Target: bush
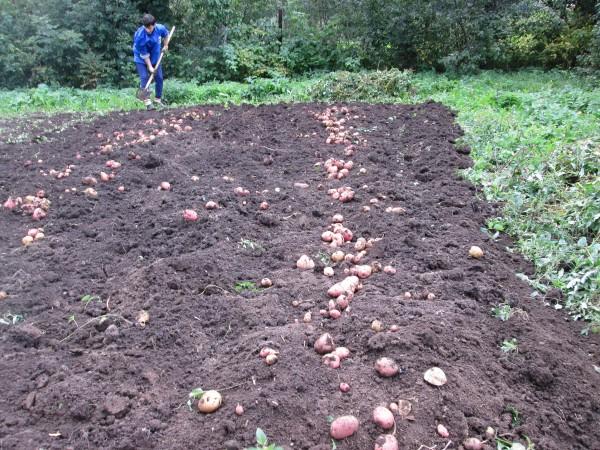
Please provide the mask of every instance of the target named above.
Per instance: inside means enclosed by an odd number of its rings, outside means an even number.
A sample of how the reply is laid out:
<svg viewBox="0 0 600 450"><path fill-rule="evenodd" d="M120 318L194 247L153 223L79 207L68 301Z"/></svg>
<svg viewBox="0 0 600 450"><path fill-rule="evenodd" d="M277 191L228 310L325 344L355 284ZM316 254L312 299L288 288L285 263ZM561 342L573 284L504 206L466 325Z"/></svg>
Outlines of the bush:
<svg viewBox="0 0 600 450"><path fill-rule="evenodd" d="M412 90L412 72L407 70L403 71L396 69L385 71L380 71L353 73L344 71L328 74L312 86L309 93L312 97L318 100L335 101L346 101L350 100L361 101L376 101L395 100L407 96Z"/></svg>
<svg viewBox="0 0 600 450"><path fill-rule="evenodd" d="M243 99L255 102L263 101L269 97L286 94L290 92L289 80L285 78L265 79L249 78L247 80L248 84L248 88L242 95Z"/></svg>

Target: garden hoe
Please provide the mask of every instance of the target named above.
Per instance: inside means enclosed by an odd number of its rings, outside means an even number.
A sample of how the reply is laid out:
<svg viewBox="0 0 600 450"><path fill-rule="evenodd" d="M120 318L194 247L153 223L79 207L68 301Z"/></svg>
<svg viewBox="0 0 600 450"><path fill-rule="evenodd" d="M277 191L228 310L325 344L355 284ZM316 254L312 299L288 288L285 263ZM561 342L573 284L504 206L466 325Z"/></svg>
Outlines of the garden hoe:
<svg viewBox="0 0 600 450"><path fill-rule="evenodd" d="M149 99L151 94L149 87L154 79L154 72L150 76L144 88L139 88L136 95L138 99L143 101ZM154 71L157 70L160 64L165 53L163 49L160 55L156 65L155 64ZM168 41L169 45L173 34L175 30L175 26L173 26L168 36Z"/></svg>

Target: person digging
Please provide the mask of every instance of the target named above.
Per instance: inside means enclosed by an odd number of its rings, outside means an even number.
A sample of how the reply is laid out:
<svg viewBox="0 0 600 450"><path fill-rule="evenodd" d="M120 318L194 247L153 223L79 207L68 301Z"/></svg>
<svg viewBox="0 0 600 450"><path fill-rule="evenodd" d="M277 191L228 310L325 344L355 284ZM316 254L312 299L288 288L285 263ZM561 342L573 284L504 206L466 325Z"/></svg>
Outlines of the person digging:
<svg viewBox="0 0 600 450"><path fill-rule="evenodd" d="M140 89L137 96L144 102L148 110L155 109L148 88L152 78L154 78L155 86L155 97L154 102L157 106L162 107L163 73L160 64L163 55L168 49L169 42L172 35L164 25L156 23L156 19L150 14L144 14L142 18L142 26L135 32L133 40L133 46L134 60L140 79Z"/></svg>

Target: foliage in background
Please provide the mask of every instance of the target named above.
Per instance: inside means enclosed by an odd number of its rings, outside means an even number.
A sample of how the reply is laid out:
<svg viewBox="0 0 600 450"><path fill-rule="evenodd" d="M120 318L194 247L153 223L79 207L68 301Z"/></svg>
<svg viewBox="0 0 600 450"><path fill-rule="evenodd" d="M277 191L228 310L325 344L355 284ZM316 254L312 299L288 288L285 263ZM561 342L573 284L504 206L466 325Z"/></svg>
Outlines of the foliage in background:
<svg viewBox="0 0 600 450"><path fill-rule="evenodd" d="M333 71L385 70L390 68L470 73L489 68L512 69L533 66L551 68L600 67L600 27L596 0L427 0L280 0L276 2L268 0L47 0L41 3L33 0L0 0L0 37L4 44L0 49L0 88L32 87L41 83L88 88L104 85L121 86L133 84L136 77L132 59L132 36L143 12L153 12L160 22L179 27L164 66L168 77L203 82L218 80L243 81L249 78L279 78ZM278 8L283 12L282 29L278 22Z"/></svg>

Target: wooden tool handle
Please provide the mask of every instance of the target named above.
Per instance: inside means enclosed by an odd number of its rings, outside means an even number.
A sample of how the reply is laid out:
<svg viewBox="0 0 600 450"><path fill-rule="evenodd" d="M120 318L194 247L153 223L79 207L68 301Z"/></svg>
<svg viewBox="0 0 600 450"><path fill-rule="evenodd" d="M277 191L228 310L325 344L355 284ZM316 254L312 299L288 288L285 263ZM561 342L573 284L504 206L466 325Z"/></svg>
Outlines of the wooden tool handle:
<svg viewBox="0 0 600 450"><path fill-rule="evenodd" d="M154 78L154 74L155 72L158 68L161 62L165 52L162 50L156 65L154 67L154 71L149 78L146 84L145 89L147 90ZM172 37L175 30L175 26L173 26L168 36L168 41L166 42L170 43Z"/></svg>

